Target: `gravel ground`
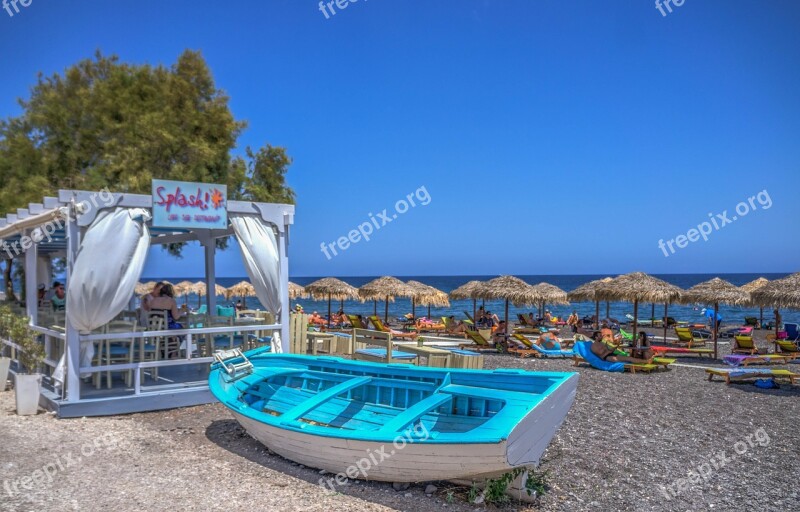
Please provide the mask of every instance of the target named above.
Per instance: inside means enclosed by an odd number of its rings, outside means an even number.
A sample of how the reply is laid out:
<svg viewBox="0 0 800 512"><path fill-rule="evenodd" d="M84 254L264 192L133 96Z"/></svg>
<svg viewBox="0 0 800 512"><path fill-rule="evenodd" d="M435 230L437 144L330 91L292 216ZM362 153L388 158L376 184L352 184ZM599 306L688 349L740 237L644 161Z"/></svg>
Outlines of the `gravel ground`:
<svg viewBox="0 0 800 512"><path fill-rule="evenodd" d="M723 510L800 511L800 443L797 420L800 412L800 386L781 385L781 390L763 390L744 384L708 383L700 366L709 362L685 357L672 370L648 375L610 374L586 368L574 369L568 360L521 360L504 355L487 355L486 368L517 367L533 370L576 370L581 374L577 402L550 446L541 469L548 471L548 491L534 507L513 502L503 510L571 511L576 510ZM319 471L296 465L270 452L244 432L220 404L160 412L103 418L59 420L44 412L34 417L15 416L13 392L0 393L0 466L4 486L0 491L0 510L184 510L371 511L493 510L492 506L465 503L466 489L438 481L433 495L425 495L425 483L397 492L389 484L356 482L334 492L318 487ZM690 471L699 469L705 476L691 479ZM786 366L800 372L800 364Z"/></svg>

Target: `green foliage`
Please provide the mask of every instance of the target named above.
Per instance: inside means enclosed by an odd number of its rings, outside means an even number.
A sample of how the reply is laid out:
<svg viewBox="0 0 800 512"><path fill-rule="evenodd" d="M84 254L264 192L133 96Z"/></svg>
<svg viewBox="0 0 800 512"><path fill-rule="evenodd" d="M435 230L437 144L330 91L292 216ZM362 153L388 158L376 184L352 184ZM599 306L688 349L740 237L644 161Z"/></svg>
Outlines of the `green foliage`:
<svg viewBox="0 0 800 512"><path fill-rule="evenodd" d="M21 350L17 352L20 364L25 372L29 374L37 373L45 357L44 348L38 339L39 335L29 327L29 318L17 315L7 306L0 306L0 337L6 338L17 344Z"/></svg>
<svg viewBox="0 0 800 512"><path fill-rule="evenodd" d="M467 499L469 503L474 503L479 495L480 495L480 490L477 486L473 484L470 488L468 492Z"/></svg>
<svg viewBox="0 0 800 512"><path fill-rule="evenodd" d="M0 212L12 211L64 188L99 190L105 187L115 192L150 193L152 178L227 184L229 199L293 202L295 193L285 185L285 176L291 161L284 148L267 145L257 150L247 148L245 157L232 158L231 153L246 123L235 119L230 109L228 96L215 85L210 69L199 52L185 50L171 67L122 63L116 56L107 57L98 52L94 58L81 61L61 73L46 77L40 74L27 100L19 100L24 113L0 122ZM180 245L170 251L180 253Z"/></svg>

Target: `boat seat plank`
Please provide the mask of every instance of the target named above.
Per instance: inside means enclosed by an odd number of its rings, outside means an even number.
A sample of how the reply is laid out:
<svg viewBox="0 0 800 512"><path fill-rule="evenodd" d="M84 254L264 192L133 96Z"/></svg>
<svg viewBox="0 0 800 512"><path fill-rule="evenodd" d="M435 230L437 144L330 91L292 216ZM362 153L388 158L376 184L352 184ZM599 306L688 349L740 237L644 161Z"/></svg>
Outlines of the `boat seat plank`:
<svg viewBox="0 0 800 512"><path fill-rule="evenodd" d="M343 393L366 384L373 379L370 377L356 377L318 393L281 415L282 422L288 422L296 420L323 403Z"/></svg>
<svg viewBox="0 0 800 512"><path fill-rule="evenodd" d="M515 391L484 388L454 384L441 387L440 392L463 396L476 397L490 400L494 400L504 402L508 402L514 399L524 399L531 401L531 394Z"/></svg>
<svg viewBox="0 0 800 512"><path fill-rule="evenodd" d="M403 411L393 419L386 423L380 432L396 432L416 421L429 412L446 403L452 400L453 395L445 393L435 393Z"/></svg>

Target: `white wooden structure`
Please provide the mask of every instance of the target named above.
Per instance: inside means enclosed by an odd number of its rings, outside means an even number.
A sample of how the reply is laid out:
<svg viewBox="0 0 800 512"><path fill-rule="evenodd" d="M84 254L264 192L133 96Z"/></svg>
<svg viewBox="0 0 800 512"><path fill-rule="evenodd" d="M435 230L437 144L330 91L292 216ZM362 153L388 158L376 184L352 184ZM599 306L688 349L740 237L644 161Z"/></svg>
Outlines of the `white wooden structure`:
<svg viewBox="0 0 800 512"><path fill-rule="evenodd" d="M30 317L32 328L41 334L47 356L45 362L46 369L40 405L55 411L62 417L105 415L155 410L213 402L207 386L208 365L214 360L211 356L195 357L190 349L184 350L180 358L134 362L123 364L81 366L80 351L82 344L96 344L106 340L146 340L166 336L185 336L185 346L189 348L198 337L237 333L242 337L254 332L280 332L281 348L288 353L289 334L288 263L289 230L294 218L294 205L233 201L227 201L227 213L257 217L273 229L278 247L280 271L280 301L282 314L286 320L279 318L274 324L254 323L217 327L162 331L116 332L109 334L81 334L68 322L69 314L57 319L56 326L51 319L40 322L38 318L37 284L52 282L51 258L65 258L67 265L67 287L81 286L69 278L76 259L82 236L100 211L106 208L141 208L152 211L153 201L150 195L61 190L57 197L46 197L41 204L32 204L0 219L0 256L24 260L26 297L23 313ZM215 256L217 239L234 235L230 222L226 229L174 229L150 228L151 246L196 241L203 247L205 258L205 280L208 290L215 290ZM128 370L133 373L132 386L116 386L109 390L99 390L81 380L81 374L98 374ZM48 378L63 353L66 358L66 377L61 387ZM216 298L212 292L206 295L208 311L215 312ZM165 376L148 385L142 378L144 373ZM12 340L0 340L0 348L9 347L18 349Z"/></svg>

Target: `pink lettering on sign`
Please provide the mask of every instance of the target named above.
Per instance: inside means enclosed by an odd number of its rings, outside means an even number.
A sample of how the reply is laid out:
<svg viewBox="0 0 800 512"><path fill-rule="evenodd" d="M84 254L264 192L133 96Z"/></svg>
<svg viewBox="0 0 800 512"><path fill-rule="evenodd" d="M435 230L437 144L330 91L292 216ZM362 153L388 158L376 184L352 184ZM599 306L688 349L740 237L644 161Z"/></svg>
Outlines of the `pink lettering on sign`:
<svg viewBox="0 0 800 512"><path fill-rule="evenodd" d="M165 187L161 186L156 189L156 193L158 197L157 206L165 206L168 213L173 206L180 208L192 208L206 211L211 205L215 210L224 206L224 198L220 190L214 189L210 192L202 193L198 187L196 194L187 195L182 192L180 187L177 186L174 193L168 193Z"/></svg>

